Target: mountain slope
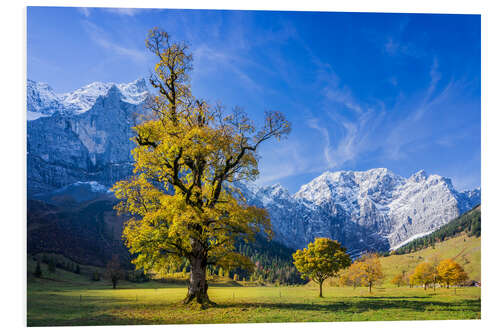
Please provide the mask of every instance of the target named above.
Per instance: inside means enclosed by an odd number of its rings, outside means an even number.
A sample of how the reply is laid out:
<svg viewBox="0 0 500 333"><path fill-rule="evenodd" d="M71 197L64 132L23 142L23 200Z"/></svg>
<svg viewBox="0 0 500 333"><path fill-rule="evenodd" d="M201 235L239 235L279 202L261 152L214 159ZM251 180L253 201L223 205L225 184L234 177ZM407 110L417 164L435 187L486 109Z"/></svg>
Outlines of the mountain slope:
<svg viewBox="0 0 500 333"><path fill-rule="evenodd" d="M397 254L403 254L413 252L431 246L435 246L435 243L443 241L447 239L455 237L460 234L465 232L468 236L473 237L471 236L480 237L481 235L481 207L480 205L444 225L437 230L429 234L406 243L400 247L394 252Z"/></svg>
<svg viewBox="0 0 500 333"><path fill-rule="evenodd" d="M450 258L454 260L462 266L468 275L470 280L481 281L481 238L462 233L456 237L448 239L442 242L436 243L434 247L430 247L410 253L401 255L396 254L381 258L381 262L385 276L384 280L384 284L393 286L390 282L395 275L400 274L404 271L407 275L411 273L419 263L437 258L441 260Z"/></svg>
<svg viewBox="0 0 500 333"><path fill-rule="evenodd" d="M34 254L42 252L61 254L81 264L104 266L109 261L113 254L118 254L124 258L123 262L130 263L130 256L121 239L121 231L126 218L115 214L113 208L115 202L105 197L79 204L70 200L62 201L57 205L50 204L37 200L28 200L27 205L28 210L27 219L27 245L28 253Z"/></svg>

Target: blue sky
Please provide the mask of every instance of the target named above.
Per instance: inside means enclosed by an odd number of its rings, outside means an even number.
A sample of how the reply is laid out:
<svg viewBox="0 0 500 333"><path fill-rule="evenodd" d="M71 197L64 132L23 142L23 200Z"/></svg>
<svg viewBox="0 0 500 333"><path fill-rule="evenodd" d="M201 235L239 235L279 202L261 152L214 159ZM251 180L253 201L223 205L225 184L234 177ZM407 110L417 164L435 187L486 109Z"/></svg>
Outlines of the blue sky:
<svg viewBox="0 0 500 333"><path fill-rule="evenodd" d="M407 177L421 169L450 178L458 189L480 187L481 156L480 15L388 14L293 12L103 9L30 7L28 11L28 78L47 82L58 92L67 92L94 81L128 82L147 76L155 60L145 49L144 40L149 29L157 25L172 34L175 39L189 41L194 58L192 84L194 95L214 102L220 101L229 107L236 105L243 107L258 124L265 110L281 110L292 123L292 133L285 142L264 144L261 153L259 184L281 183L293 193L302 185L327 170L363 170L379 167L385 167L400 175Z"/></svg>

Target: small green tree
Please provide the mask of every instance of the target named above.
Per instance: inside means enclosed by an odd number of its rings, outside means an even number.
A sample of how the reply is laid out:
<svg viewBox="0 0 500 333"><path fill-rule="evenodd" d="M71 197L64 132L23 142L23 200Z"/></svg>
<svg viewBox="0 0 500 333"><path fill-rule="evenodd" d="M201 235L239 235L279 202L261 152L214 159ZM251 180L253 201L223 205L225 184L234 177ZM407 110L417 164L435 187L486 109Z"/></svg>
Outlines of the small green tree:
<svg viewBox="0 0 500 333"><path fill-rule="evenodd" d="M339 242L326 238L316 238L314 242L309 243L308 248L300 249L293 254L294 264L299 272L300 272L303 278L309 278L318 284L319 284L320 290L319 297L323 297L322 292L322 286L324 281L328 278L336 276L339 270L348 267L351 263L351 259Z"/></svg>

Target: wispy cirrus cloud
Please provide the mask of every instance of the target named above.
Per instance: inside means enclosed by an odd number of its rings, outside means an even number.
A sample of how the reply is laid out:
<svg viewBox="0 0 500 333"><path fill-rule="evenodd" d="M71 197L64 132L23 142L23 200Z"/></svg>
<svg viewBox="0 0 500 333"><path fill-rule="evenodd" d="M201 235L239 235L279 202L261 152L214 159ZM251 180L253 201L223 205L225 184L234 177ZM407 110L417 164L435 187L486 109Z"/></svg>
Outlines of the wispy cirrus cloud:
<svg viewBox="0 0 500 333"><path fill-rule="evenodd" d="M137 62L141 63L145 63L147 60L147 55L145 51L131 47L121 45L114 41L107 35L105 31L93 23L88 20L83 20L83 26L85 30L91 39L97 44L103 48L121 56L126 56L132 59Z"/></svg>
<svg viewBox="0 0 500 333"><path fill-rule="evenodd" d="M389 110L385 110L385 104L381 102L369 104L363 103L354 98L348 86L342 85L340 78L336 75L332 76L331 84L322 89L325 102L323 106L331 121L326 121L318 116L309 119L307 125L318 132L323 140L323 156L326 168L340 168L349 163L355 163L363 153L378 151L386 158L393 160L401 160L408 156L412 151L429 143L424 143L429 134L425 120L427 114L450 102L451 97L456 96L459 89L451 80L443 88L438 89L442 76L439 70L438 61L435 57L429 69L429 84L422 95L415 94L411 100L404 103L397 104ZM345 114L329 103L331 100L352 112ZM438 144L448 144L450 140L443 138Z"/></svg>
<svg viewBox="0 0 500 333"><path fill-rule="evenodd" d="M111 13L123 16L133 17L148 10L149 9L141 8L111 8L91 7L78 7L77 10L83 15L87 18L91 16L93 10L102 10Z"/></svg>
<svg viewBox="0 0 500 333"><path fill-rule="evenodd" d="M81 14L87 18L91 15L91 8L87 7L78 7L77 9Z"/></svg>
<svg viewBox="0 0 500 333"><path fill-rule="evenodd" d="M324 87L323 92L324 96L329 100L340 104L353 111L357 113L362 113L363 109L352 95L351 90L345 86L340 87Z"/></svg>
<svg viewBox="0 0 500 333"><path fill-rule="evenodd" d="M421 49L411 42L405 42L393 36L388 36L383 45L383 49L387 55L395 57L398 56L403 56L420 57L426 54L425 50Z"/></svg>
<svg viewBox="0 0 500 333"><path fill-rule="evenodd" d="M104 8L104 10L118 15L129 16L135 16L144 12L148 10L149 9L141 8Z"/></svg>
<svg viewBox="0 0 500 333"><path fill-rule="evenodd" d="M259 167L260 173L257 183L263 185L273 183L282 179L303 173L305 170L312 171L311 166L311 157L304 154L304 147L299 141L293 140L273 145L272 148L267 151L266 159L262 160Z"/></svg>
<svg viewBox="0 0 500 333"><path fill-rule="evenodd" d="M326 121L315 118L309 119L308 124L309 127L318 131L323 139L323 154L325 162L324 168L331 169L340 168L348 163L355 162L358 157L362 154L377 148L377 141L373 140L377 130L383 121L385 113L383 111L375 112L371 109L356 114L355 118L350 120L336 112L327 112L330 121Z"/></svg>
<svg viewBox="0 0 500 333"><path fill-rule="evenodd" d="M243 59L238 57L235 53L217 49L211 47L206 44L203 44L194 50L194 68L196 68L195 75L203 76L208 74L212 74L222 70L228 70L235 74L238 79L242 84L246 88L260 92L263 90L262 86L257 83L244 68L244 64L248 65L248 60Z"/></svg>
<svg viewBox="0 0 500 333"><path fill-rule="evenodd" d="M439 110L453 105L454 102L463 91L461 83L451 79L446 82L442 82L442 75L439 71L438 62L435 57L429 71L429 83L423 94L414 98L414 102L410 105L399 105L390 113L397 114L404 107L406 116L392 123L392 128L386 132L383 149L385 156L393 160L400 160L407 157L411 150L420 147L419 142L426 141L428 145L435 144L450 147L453 141L464 136L460 134L446 135L437 140L431 140L432 132L426 119L431 115L439 113Z"/></svg>

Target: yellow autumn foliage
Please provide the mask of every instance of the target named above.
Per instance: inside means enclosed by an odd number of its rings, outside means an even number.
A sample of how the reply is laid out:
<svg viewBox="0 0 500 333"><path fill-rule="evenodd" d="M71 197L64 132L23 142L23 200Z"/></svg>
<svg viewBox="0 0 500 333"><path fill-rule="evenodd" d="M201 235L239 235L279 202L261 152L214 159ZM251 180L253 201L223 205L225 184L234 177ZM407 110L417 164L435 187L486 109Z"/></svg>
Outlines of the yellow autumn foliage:
<svg viewBox="0 0 500 333"><path fill-rule="evenodd" d="M252 240L255 234L262 231L268 236L272 235L270 221L266 211L248 204L237 187L233 186L234 182L255 180L258 174L257 148L263 142L272 138L280 139L290 133L290 125L279 111L267 112L262 129L258 131L240 107L227 112L221 105L211 105L192 96L189 80L192 57L186 44L173 42L167 33L158 29L152 29L145 45L160 59L149 82L159 93L148 101L150 112L133 129L136 134L132 139L137 146L131 151L134 161L134 175L128 179L116 183L112 189L120 202L116 207L118 211L131 217L124 228L123 237L131 253L135 255L133 262L137 268L160 270L180 263L182 258L188 259L191 267L191 276L200 281L191 281L193 285L202 285L201 290L206 296L206 285L203 278L206 274L206 266L211 264L232 267L236 264L251 269L251 264L248 259L236 254L234 244L236 239Z"/></svg>

